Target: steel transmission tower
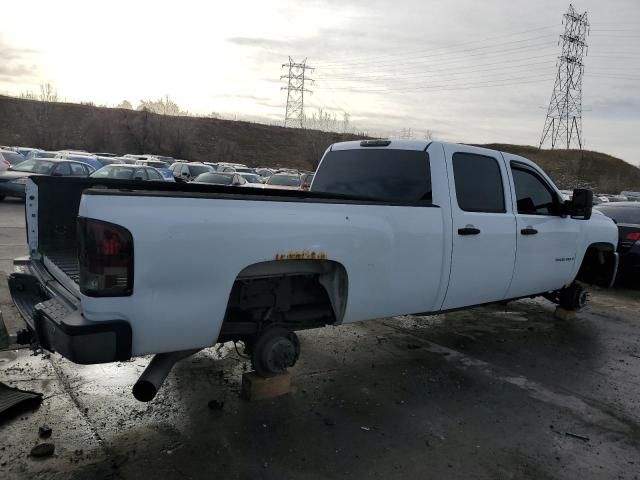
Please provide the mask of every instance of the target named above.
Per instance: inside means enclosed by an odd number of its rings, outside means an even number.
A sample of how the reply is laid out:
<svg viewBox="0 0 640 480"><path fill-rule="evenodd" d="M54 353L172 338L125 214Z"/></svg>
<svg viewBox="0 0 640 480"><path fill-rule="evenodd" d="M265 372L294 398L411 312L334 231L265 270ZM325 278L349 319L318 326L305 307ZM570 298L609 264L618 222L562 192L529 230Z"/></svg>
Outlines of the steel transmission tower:
<svg viewBox="0 0 640 480"><path fill-rule="evenodd" d="M540 142L540 149L549 138L552 149L562 145L569 150L573 145L581 149L583 145L582 128L582 81L584 70L583 57L586 53L587 48L586 39L589 29L587 13L578 14L570 3L568 12L564 16L563 23L565 27L564 32L560 38L562 42L562 52L559 58L558 70Z"/></svg>
<svg viewBox="0 0 640 480"><path fill-rule="evenodd" d="M306 57L302 62L297 63L289 56L289 62L282 65L283 68L288 67L288 74L281 76L281 80L286 78L288 81L287 87L282 87L282 90L287 90L287 96L285 116L285 127L293 127L304 128L304 94L313 92L305 88L305 82L314 82L307 74L308 71L312 73L314 69L306 64Z"/></svg>

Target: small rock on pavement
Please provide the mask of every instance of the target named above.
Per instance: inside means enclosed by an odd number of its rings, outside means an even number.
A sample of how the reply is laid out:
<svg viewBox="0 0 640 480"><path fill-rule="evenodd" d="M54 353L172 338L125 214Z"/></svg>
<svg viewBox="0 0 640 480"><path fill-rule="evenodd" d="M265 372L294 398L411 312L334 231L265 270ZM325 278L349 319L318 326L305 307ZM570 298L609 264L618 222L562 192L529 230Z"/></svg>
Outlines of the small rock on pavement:
<svg viewBox="0 0 640 480"><path fill-rule="evenodd" d="M54 451L55 451L55 447L53 443L43 443L37 445L33 447L30 453L30 456L35 457L47 457L53 455Z"/></svg>
<svg viewBox="0 0 640 480"><path fill-rule="evenodd" d="M330 418L325 418L324 421L325 425L330 426L335 426L336 424L335 420L334 420Z"/></svg>
<svg viewBox="0 0 640 480"><path fill-rule="evenodd" d="M211 410L221 410L224 406L224 400L217 399L213 399L208 402L208 408Z"/></svg>
<svg viewBox="0 0 640 480"><path fill-rule="evenodd" d="M40 426L38 432L40 438L46 439L50 437L52 433L52 429L47 424Z"/></svg>

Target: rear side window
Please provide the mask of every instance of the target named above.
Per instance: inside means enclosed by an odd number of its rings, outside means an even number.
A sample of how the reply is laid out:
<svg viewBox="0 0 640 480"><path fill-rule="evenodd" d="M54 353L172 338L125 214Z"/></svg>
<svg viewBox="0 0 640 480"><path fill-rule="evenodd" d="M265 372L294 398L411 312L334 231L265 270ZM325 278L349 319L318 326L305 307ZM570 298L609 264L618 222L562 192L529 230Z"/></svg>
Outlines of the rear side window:
<svg viewBox="0 0 640 480"><path fill-rule="evenodd" d="M71 175L74 176L87 176L89 172L88 173L88 168L83 165L76 163L71 163L69 164L71 171Z"/></svg>
<svg viewBox="0 0 640 480"><path fill-rule="evenodd" d="M70 167L68 162L60 162L56 167L54 171L54 175L69 176L71 175L71 172Z"/></svg>
<svg viewBox="0 0 640 480"><path fill-rule="evenodd" d="M138 168L140 169L136 169L133 175L133 179L136 180L147 180L146 168Z"/></svg>
<svg viewBox="0 0 640 480"><path fill-rule="evenodd" d="M164 180L162 176L156 171L152 169L148 169L146 170L150 180L158 181L162 181Z"/></svg>
<svg viewBox="0 0 640 480"><path fill-rule="evenodd" d="M499 164L495 158L481 155L466 153L454 153L453 158L453 167L457 201L461 210L473 212L506 213L503 185Z"/></svg>
<svg viewBox="0 0 640 480"><path fill-rule="evenodd" d="M380 201L404 203L426 202L430 203L432 199L430 166L428 153L421 151L385 149L362 149L330 151L326 154L317 171L312 186L312 191L346 195Z"/></svg>

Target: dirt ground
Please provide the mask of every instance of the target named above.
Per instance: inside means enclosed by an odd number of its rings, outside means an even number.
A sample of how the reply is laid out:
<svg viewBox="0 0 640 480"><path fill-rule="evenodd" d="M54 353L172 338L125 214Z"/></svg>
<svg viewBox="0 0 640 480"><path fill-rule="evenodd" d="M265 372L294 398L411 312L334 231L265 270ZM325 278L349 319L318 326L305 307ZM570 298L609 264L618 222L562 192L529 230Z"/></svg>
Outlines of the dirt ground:
<svg viewBox="0 0 640 480"><path fill-rule="evenodd" d="M300 333L302 357L292 371L292 393L272 400L249 402L239 397L241 375L250 365L228 344L205 350L177 365L154 401L144 405L132 398L131 387L150 359L145 357L117 364L77 366L56 355L33 355L29 349L0 353L0 382L44 393L43 405L0 423L0 479L168 478L291 479L353 478L540 479L640 479L640 290L594 290L590 305L574 321L554 321L552 305L544 300L530 300L431 317L400 317ZM0 203L0 268L6 271L24 239L20 204ZM55 455L41 459L28 456L32 446L46 441L55 444ZM53 429L50 440L39 439L38 428L45 424ZM210 409L209 401L225 402L221 409Z"/></svg>

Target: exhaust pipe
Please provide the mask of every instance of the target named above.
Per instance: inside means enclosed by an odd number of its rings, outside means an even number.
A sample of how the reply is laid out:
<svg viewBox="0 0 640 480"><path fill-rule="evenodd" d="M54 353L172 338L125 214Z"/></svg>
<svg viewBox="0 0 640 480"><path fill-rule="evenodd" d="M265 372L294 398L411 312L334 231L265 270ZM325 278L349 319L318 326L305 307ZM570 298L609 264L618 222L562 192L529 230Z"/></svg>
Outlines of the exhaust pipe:
<svg viewBox="0 0 640 480"><path fill-rule="evenodd" d="M199 351L199 349L164 353L155 355L147 367L134 385L132 391L135 398L142 402L147 402L152 400L156 395L175 363L192 355Z"/></svg>

